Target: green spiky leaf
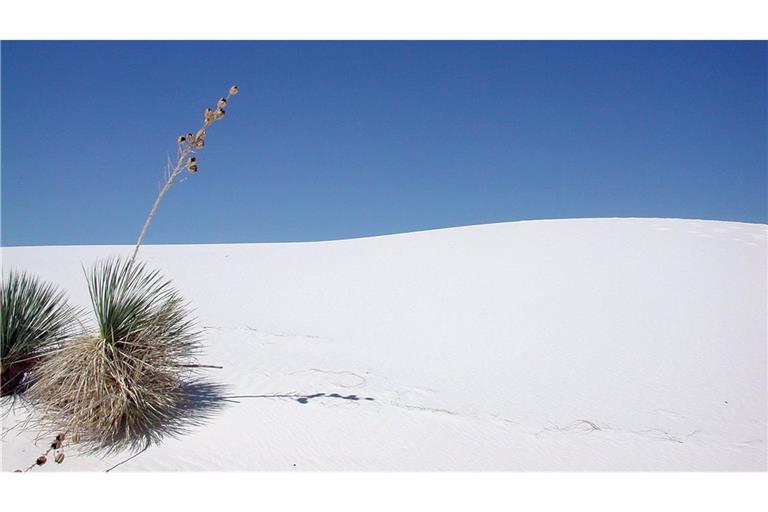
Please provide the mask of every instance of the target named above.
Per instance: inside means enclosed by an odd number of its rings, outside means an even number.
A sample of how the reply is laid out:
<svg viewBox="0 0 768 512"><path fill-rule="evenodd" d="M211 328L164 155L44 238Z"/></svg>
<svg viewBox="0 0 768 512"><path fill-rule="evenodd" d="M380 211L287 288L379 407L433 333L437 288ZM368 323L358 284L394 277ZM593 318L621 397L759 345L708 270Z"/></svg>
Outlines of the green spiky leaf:
<svg viewBox="0 0 768 512"><path fill-rule="evenodd" d="M6 364L51 348L71 334L77 325L77 310L67 304L65 293L52 284L46 283L28 274L11 271L9 276L2 284L2 298L0 304L2 319L0 323L0 337L1 357Z"/></svg>
<svg viewBox="0 0 768 512"><path fill-rule="evenodd" d="M188 356L196 350L199 334L194 328L194 321L189 319L184 301L168 280L164 279L157 270L150 270L144 264L122 259L111 259L97 263L87 275L89 290L100 335L109 344L125 347L135 344L147 344L159 346L179 357Z"/></svg>

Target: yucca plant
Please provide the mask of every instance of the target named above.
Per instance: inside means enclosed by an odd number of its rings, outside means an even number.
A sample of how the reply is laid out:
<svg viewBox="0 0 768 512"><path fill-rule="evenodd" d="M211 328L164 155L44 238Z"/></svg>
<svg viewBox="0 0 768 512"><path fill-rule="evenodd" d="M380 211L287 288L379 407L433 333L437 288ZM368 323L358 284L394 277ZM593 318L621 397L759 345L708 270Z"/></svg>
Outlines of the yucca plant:
<svg viewBox="0 0 768 512"><path fill-rule="evenodd" d="M54 286L26 273L15 271L11 271L6 279L2 280L2 292L0 302L0 396L17 395L27 386L24 377L45 354L56 348L78 329L78 310L68 304L65 293Z"/></svg>
<svg viewBox="0 0 768 512"><path fill-rule="evenodd" d="M29 393L45 432L67 432L78 436L82 448L89 451L115 450L143 447L161 437L166 426L174 422L185 399L183 386L199 348L199 334L186 303L168 281L155 270L150 270L143 264L123 259L112 259L97 263L87 274L88 285L98 330L78 336L67 342L50 357L44 358L33 372L34 386Z"/></svg>
<svg viewBox="0 0 768 512"><path fill-rule="evenodd" d="M178 137L176 163L168 162L161 187L140 232L131 258L106 260L98 263L86 274L97 330L73 338L39 363L32 374L35 384L28 394L44 432L70 433L85 451L113 451L125 448L143 448L175 429L189 404L188 373L195 369L194 359L199 347L199 333L190 315L188 306L175 289L158 272L137 261L138 252L162 199L182 172L197 173L199 163L196 154L204 148L208 131L213 124L224 118L229 100L239 92L237 86L232 86L226 95L218 100L215 108L204 109L201 129Z"/></svg>

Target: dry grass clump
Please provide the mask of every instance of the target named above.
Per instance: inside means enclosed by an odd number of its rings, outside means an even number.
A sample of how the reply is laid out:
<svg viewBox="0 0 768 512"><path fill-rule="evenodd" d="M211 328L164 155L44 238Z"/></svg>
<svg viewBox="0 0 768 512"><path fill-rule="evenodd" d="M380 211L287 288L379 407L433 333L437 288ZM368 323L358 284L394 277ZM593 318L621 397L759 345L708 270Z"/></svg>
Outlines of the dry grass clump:
<svg viewBox="0 0 768 512"><path fill-rule="evenodd" d="M77 318L79 311L75 308L68 305L64 292L58 290L54 285L46 283L33 276L15 271L11 271L7 279L2 280L2 292L0 298L0 396L16 395L22 391L25 384L24 377L44 354L55 348L64 340L75 332L78 326Z"/></svg>
<svg viewBox="0 0 768 512"><path fill-rule="evenodd" d="M79 438L82 447L89 451L108 451L142 447L158 440L177 419L187 400L186 381L199 346L199 335L181 297L159 273L131 261L113 259L96 264L87 277L98 330L75 337L45 357L32 373L34 384L27 395L38 413L37 420L46 432L66 432Z"/></svg>

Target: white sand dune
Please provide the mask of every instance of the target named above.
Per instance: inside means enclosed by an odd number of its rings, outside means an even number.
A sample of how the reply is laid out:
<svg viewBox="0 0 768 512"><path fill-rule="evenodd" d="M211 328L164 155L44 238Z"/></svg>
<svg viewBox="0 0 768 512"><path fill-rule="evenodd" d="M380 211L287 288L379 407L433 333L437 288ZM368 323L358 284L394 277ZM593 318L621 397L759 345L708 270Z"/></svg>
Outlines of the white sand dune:
<svg viewBox="0 0 768 512"><path fill-rule="evenodd" d="M313 243L150 246L141 249L143 259L164 272L193 304L205 332L206 353L200 363L224 366L205 372L209 380L225 385L224 396L251 396L213 404L206 421L122 464L118 470L766 470L767 225L666 219L588 219L503 223L352 240ZM64 287L75 304L89 305L81 267L105 256L130 253L130 246L3 248L3 270L24 268ZM35 433L15 429L4 434L2 468L6 471L29 465L42 449L34 444ZM106 458L69 456L63 465L48 464L38 471L103 470L129 458L125 453ZM25 417L19 411L3 421L7 430Z"/></svg>

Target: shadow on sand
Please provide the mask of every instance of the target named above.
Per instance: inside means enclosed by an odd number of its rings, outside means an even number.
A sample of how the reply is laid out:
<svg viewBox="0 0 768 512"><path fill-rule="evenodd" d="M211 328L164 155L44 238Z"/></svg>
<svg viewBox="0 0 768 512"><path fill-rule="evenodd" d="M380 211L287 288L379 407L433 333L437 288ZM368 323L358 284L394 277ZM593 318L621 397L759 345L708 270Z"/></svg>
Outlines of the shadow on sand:
<svg viewBox="0 0 768 512"><path fill-rule="evenodd" d="M104 446L95 450L108 453L125 449L142 452L153 445L157 445L167 438L176 438L186 434L193 429L206 423L225 407L228 401L223 394L225 387L219 384L213 383L203 379L193 379L183 383L165 407L150 414L145 414L146 421L138 428L130 429L130 437L115 438L108 446Z"/></svg>
<svg viewBox="0 0 768 512"><path fill-rule="evenodd" d="M307 404L310 400L320 398L329 398L356 401L363 400L372 401L376 399L369 397L360 397L354 394L348 395L341 395L337 393L318 393L306 395L290 393L288 394L277 394L255 395L234 395L223 397L225 399L231 401L236 401L236 399L251 398L285 398L293 400L301 404Z"/></svg>
<svg viewBox="0 0 768 512"><path fill-rule="evenodd" d="M104 452L105 455L125 450L133 452L131 456L106 470L108 472L130 461L154 445L158 445L168 438L178 438L188 433L196 427L204 425L225 407L228 402L234 402L224 397L225 386L210 382L204 379L191 379L182 384L168 406L154 415L154 421L148 423L129 438L114 439L110 446L96 448L95 452Z"/></svg>
<svg viewBox="0 0 768 512"><path fill-rule="evenodd" d="M224 395L225 386L200 379L184 382L170 406L157 415L157 420L148 427L135 434L133 438L116 440L116 445L129 448L133 455L105 471L108 472L133 459L154 445L159 445L164 439L180 437L196 427L203 425L229 404L239 403L238 399L257 398L290 399L300 404L307 404L310 400L322 398L352 401L374 401L373 397L362 397L355 394L343 395L336 393L299 394L295 393L255 395Z"/></svg>

